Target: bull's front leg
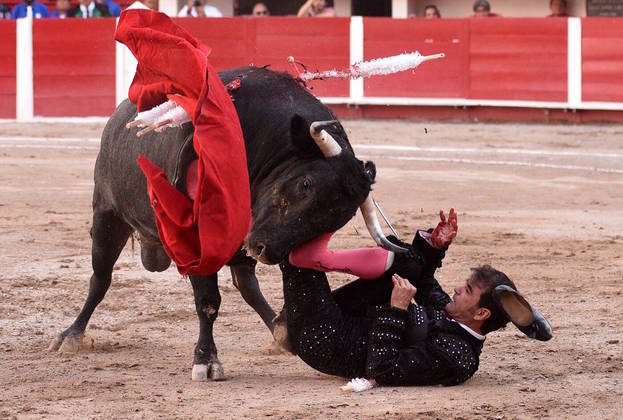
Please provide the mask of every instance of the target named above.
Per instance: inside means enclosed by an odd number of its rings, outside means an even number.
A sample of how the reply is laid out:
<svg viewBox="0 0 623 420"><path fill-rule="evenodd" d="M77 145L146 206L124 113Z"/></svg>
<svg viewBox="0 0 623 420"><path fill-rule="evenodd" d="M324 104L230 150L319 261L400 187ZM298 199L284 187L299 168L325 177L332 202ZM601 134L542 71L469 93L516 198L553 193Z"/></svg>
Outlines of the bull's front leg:
<svg viewBox="0 0 623 420"><path fill-rule="evenodd" d="M249 258L250 262L244 262L240 264L230 266L233 284L239 291L246 303L254 309L271 332L273 332L273 320L276 314L268 303L260 290L258 281L255 272L255 260Z"/></svg>
<svg viewBox="0 0 623 420"><path fill-rule="evenodd" d="M276 314L267 302L260 289L259 285L255 272L255 268L257 261L247 255L245 250L241 248L234 255L227 264L230 266L233 284L239 291L246 303L254 309L271 332L273 332L273 320Z"/></svg>
<svg viewBox="0 0 623 420"><path fill-rule="evenodd" d="M225 379L222 365L217 356L217 351L213 336L213 324L217 317L221 301L220 293L218 289L217 278L217 273L207 276L190 276L190 280L193 288L196 310L199 320L199 337L195 348L192 375L192 380L197 381L207 381L209 378L216 381Z"/></svg>
<svg viewBox="0 0 623 420"><path fill-rule="evenodd" d="M288 339L285 317L280 314L278 318L275 312L268 303L260 290L258 281L255 272L256 261L248 256L244 258L236 260L236 264L230 266L233 284L238 289L246 303L250 305L258 314L273 335L274 341L268 349L270 353L280 353L284 350L293 352Z"/></svg>

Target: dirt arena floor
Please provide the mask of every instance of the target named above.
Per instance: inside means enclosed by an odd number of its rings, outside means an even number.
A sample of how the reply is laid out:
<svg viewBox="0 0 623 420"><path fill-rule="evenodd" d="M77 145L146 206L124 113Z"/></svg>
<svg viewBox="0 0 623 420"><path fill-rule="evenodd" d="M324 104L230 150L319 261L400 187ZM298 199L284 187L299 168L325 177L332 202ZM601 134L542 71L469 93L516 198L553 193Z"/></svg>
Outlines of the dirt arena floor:
<svg viewBox="0 0 623 420"><path fill-rule="evenodd" d="M575 126L569 125L462 124L344 121L358 156L376 161L378 172L375 194L404 240L410 238L415 229L436 224L438 209L454 206L459 211L459 235L438 275L446 289L466 278L469 267L488 262L508 273L528 299L547 315L554 329L554 339L545 343L528 340L512 326L487 338L478 371L472 379L457 387L380 388L358 394L343 394L339 388L345 380L317 373L294 356L270 353L271 335L234 289L228 269L223 270L219 280L223 301L214 333L227 381L195 383L190 380L193 349L198 331L191 286L173 267L164 273L150 274L140 266L140 253L128 244L115 268L112 287L90 321L86 340L90 348L75 355L47 351L48 345L59 332L70 325L85 300L90 274L90 241L92 174L103 124L0 124L0 417L44 417L335 418L623 418L623 127L608 125ZM331 247L373 246L359 215L337 234ZM277 267L258 267L263 291L275 309L282 306L281 278ZM346 275L334 275L331 282L335 287L349 280Z"/></svg>

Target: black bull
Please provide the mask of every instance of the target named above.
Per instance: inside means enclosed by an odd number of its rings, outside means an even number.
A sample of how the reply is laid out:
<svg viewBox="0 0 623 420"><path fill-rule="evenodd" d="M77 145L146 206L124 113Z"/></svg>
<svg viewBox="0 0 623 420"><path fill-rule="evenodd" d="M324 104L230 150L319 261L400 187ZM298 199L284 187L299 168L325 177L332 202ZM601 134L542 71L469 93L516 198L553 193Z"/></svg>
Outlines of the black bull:
<svg viewBox="0 0 623 420"><path fill-rule="evenodd" d="M336 119L331 111L290 77L261 68L250 67L221 72L220 76L225 85L238 77L242 85L232 93L245 139L252 204L253 227L244 243L249 253L264 263L277 263L286 258L291 249L325 232L337 230L348 222L368 195L374 179L374 165L356 160L343 128L338 122L326 129L344 150L337 156L325 158L310 135L310 122ZM92 244L92 275L87 299L75 322L55 339L50 349L71 348L80 342L90 317L110 286L113 267L133 230L139 234L143 267L150 271L163 271L169 267L170 260L160 243L144 177L136 163L137 155L143 154L164 170L171 182L184 191L184 170L194 157L191 124L138 138L135 129L126 129L125 125L136 117L136 107L126 100L116 110L105 127L95 168L93 201ZM195 350L193 380L222 379L223 374L213 339L212 328L221 302L216 273L207 273L203 276L190 276L201 329ZM255 262L241 249L229 263L234 284L272 332L275 313L261 294L255 274Z"/></svg>

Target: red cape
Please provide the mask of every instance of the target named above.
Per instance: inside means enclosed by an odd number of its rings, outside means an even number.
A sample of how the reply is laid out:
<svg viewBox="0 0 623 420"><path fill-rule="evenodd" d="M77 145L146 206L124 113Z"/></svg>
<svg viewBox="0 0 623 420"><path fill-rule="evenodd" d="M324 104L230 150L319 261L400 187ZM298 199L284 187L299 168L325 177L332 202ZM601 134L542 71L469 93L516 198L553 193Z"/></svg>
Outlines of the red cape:
<svg viewBox="0 0 623 420"><path fill-rule="evenodd" d="M170 184L163 171L144 156L139 156L137 162L145 175L161 241L182 275L207 275L217 272L237 251L251 227L251 204L244 141L239 121L230 96L207 58L211 49L198 41L164 14L146 10L127 10L122 13L114 38L127 46L138 60L137 71L129 91L129 98L142 112L170 99L182 106L190 115L195 129L193 143L199 158L199 185L194 203Z"/></svg>

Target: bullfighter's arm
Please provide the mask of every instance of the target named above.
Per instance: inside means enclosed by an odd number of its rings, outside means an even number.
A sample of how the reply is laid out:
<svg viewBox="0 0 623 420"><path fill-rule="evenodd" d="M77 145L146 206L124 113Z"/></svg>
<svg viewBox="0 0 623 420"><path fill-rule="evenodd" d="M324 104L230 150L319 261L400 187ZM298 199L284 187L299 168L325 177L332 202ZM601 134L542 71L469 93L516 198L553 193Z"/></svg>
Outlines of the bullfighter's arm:
<svg viewBox="0 0 623 420"><path fill-rule="evenodd" d="M420 271L417 276L408 277L410 281L418 290L415 299L418 304L426 306L433 306L438 309L442 309L450 300L449 296L443 290L437 281L434 276L436 269L440 267L446 251L458 232L458 220L456 211L452 207L447 218L442 210L440 212L440 221L435 229L430 229L427 231L417 231L412 244L413 252L421 256L423 260L423 264Z"/></svg>
<svg viewBox="0 0 623 420"><path fill-rule="evenodd" d="M436 269L442 266L442 261L448 248L447 246L440 249L433 247L430 242L430 237L433 230L429 228L429 231L417 231L413 244L414 249L422 255L425 261L420 274L416 279L409 279L418 290L414 298L417 303L424 306L433 306L438 309L442 309L450 300L448 294L443 290L434 276Z"/></svg>

